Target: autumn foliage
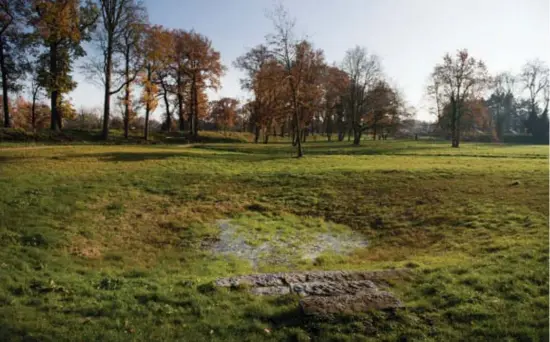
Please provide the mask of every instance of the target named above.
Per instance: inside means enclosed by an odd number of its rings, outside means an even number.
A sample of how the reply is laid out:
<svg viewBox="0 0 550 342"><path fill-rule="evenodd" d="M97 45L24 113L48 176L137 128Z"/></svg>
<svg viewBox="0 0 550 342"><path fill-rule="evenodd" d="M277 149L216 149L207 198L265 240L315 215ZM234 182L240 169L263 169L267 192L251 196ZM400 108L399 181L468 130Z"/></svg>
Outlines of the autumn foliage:
<svg viewBox="0 0 550 342"><path fill-rule="evenodd" d="M242 101L227 97L212 102L208 95L221 89L221 80L226 70L220 54L209 37L192 29L170 28L149 23L145 1L140 0L0 0L0 60L2 123L5 127L45 128L44 114L49 107L49 129L58 130L77 113L67 96L78 86L73 74L80 70L103 86L102 137L108 140L110 128L123 127L126 139L135 122L143 122L143 137L148 140L152 115L161 117L160 130L180 130L191 140L196 140L200 129L208 128L248 130L254 134L254 141L267 143L272 136L289 137L298 157L303 155L302 143L310 136L324 135L330 141L335 134L340 142L347 136L357 146L363 136L370 135L375 139L395 132L413 111L406 107L402 94L384 73L381 60L366 48L358 46L348 49L340 62L327 61L324 52L309 39L296 35L294 18L281 6L268 13L274 27L265 40L236 59L232 65L245 73L240 85L248 100ZM448 132L454 147L458 147L462 133L494 130L496 139L501 139L508 129L529 133L546 141L550 90L550 73L544 62L534 60L526 64L519 76L505 75L492 80L483 61L472 57L467 50L459 50L454 54L446 54L431 74L429 93L435 99L438 127ZM515 99L515 92L522 92L523 100ZM484 92L493 90L486 100ZM514 79L520 87L514 90Z"/></svg>

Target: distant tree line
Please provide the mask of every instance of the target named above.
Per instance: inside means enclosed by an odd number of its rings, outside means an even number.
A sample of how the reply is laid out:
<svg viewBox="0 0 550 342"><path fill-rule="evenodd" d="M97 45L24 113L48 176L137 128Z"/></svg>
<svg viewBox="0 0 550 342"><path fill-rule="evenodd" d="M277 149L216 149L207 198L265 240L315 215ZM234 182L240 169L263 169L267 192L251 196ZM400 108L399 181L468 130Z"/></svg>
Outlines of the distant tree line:
<svg viewBox="0 0 550 342"><path fill-rule="evenodd" d="M208 37L192 30L170 29L149 23L147 11L141 0L0 0L0 59L2 123L4 127L20 127L32 130L48 128L57 132L65 126L100 127L102 139L108 139L110 128L122 128L126 138L131 130L142 129L143 139L148 139L152 113L162 104L162 116L159 129L184 131L192 139L197 138L200 127L253 132L255 142L268 142L271 135L289 136L299 157L303 155L302 144L311 134L323 134L330 140L350 140L357 146L366 134L382 139L395 132L414 114L414 108L407 106L399 90L384 74L379 57L358 46L348 50L340 64L330 64L325 59L323 50L316 48L310 40L296 36L294 20L283 7L276 7L269 16L273 23L273 32L261 43L235 60L233 65L245 73L240 85L251 97L242 103L230 97L210 102L205 91L220 88L220 80L226 69ZM462 135L471 131L492 130L496 141L509 132L528 132L536 140L548 140L548 118L549 78L548 67L539 61L528 62L517 76L505 73L490 77L484 63L470 56L466 50L459 50L456 55L447 54L441 63L435 66L428 91L434 100L438 129L450 137L453 146L458 147ZM103 87L103 104L101 114L76 110L68 95L78 85L73 78L78 58L83 61L77 70ZM91 47L87 52L82 46L87 41Z"/></svg>
<svg viewBox="0 0 550 342"><path fill-rule="evenodd" d="M434 100L435 105L434 112L437 117L437 124L439 130L450 135L453 147L459 147L461 135L475 131L486 132L493 134L493 141L502 141L505 134L514 134L527 133L532 136L532 142L548 142L549 126L548 112L550 97L550 74L548 66L540 60L528 61L517 75L507 72L491 76L483 62L472 57L467 50L458 50L454 56L449 54L445 55L443 62L435 67L432 76L432 82L427 89Z"/></svg>

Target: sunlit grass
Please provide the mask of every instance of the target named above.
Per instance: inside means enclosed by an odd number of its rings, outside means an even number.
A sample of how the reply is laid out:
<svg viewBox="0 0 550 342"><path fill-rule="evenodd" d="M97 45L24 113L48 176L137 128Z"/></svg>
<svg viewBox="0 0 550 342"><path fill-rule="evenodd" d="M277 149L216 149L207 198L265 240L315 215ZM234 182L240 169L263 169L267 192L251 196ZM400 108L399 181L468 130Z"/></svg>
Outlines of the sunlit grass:
<svg viewBox="0 0 550 342"><path fill-rule="evenodd" d="M403 338L429 340L540 340L548 337L548 146L465 144L454 150L445 142L365 141L360 148L344 143L309 142L304 145L306 158L296 159L289 143L126 146L0 146L0 340L175 340L289 340L309 337L324 340L392 340ZM276 230L294 246L311 235L310 228L325 230L327 222L335 222L342 232L350 229L368 240L369 246L347 255L322 254L317 261L277 265L263 264L261 270L411 268L412 277L394 282L393 289L404 301L408 308L397 313L368 313L326 321L302 318L296 310L297 298L258 299L241 292L218 291L206 285L214 278L257 271L248 261L211 253L208 247L219 237L216 220L229 218L258 230L256 234L241 232L251 241L269 239ZM263 223L260 218L274 218Z"/></svg>

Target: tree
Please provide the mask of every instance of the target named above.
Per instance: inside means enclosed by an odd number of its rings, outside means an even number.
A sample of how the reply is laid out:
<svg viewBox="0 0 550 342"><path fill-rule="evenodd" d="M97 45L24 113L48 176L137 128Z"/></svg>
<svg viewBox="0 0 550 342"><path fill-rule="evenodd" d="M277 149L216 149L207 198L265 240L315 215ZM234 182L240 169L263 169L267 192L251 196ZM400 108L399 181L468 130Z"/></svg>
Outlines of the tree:
<svg viewBox="0 0 550 342"><path fill-rule="evenodd" d="M461 107L461 119L459 123L460 127L459 128L461 133L474 134L490 131L493 127L491 121L491 113L485 102L481 99L472 99L470 100L465 100ZM441 128L450 127L452 118L452 106L450 102L445 105L442 118L438 122Z"/></svg>
<svg viewBox="0 0 550 342"><path fill-rule="evenodd" d="M136 66L131 62L139 63L135 59L137 55L136 50L139 45L138 41L146 18L144 5L138 0L100 0L100 12L99 29L95 37L102 54L102 60L98 63L98 67L91 69L101 75L104 88L104 101L102 135L103 140L108 138L111 100L111 96L125 89L125 100L129 106L124 105L125 110L130 110L130 85L137 76L137 70L131 70ZM113 88L113 73L119 64L123 64L122 71L116 74L121 74L122 78ZM127 137L127 123L124 130Z"/></svg>
<svg viewBox="0 0 550 342"><path fill-rule="evenodd" d="M170 131L172 126L172 116L170 94L173 93L171 81L172 77L172 70L171 66L174 61L173 57L174 37L171 31L164 29L162 29L156 32L155 38L157 41L155 48L159 51L156 52L158 65L156 72L156 82L159 87L159 96L163 98L165 111L165 118L161 127L166 131Z"/></svg>
<svg viewBox="0 0 550 342"><path fill-rule="evenodd" d="M136 79L143 66L143 54L140 48L140 43L143 38L145 27L147 23L147 15L145 7L139 2L135 2L129 9L123 22L124 27L121 32L120 38L115 50L122 55L123 63L123 68L119 71L123 76L124 93L123 98L123 104L124 108L123 112L124 130L125 138L128 138L129 128L130 122L135 114L135 106L132 105L131 88L132 84Z"/></svg>
<svg viewBox="0 0 550 342"><path fill-rule="evenodd" d="M308 131L307 129L313 122L317 114L323 110L323 89L322 85L323 81L324 73L326 66L324 59L324 53L321 49L314 50L311 44L305 40L297 44L296 50L297 54L294 62L293 73L296 79L302 79L297 88L298 112L298 120L300 127L303 127L303 131L297 139L301 138L304 143Z"/></svg>
<svg viewBox="0 0 550 342"><path fill-rule="evenodd" d="M267 63L275 61L272 54L265 45L258 45L242 56L238 57L234 64L235 67L245 72L245 78L240 80L242 89L253 92L254 100L248 103L245 107L245 112L250 113L249 117L250 123L254 125L255 138L254 140L257 144L261 128L263 122L262 115L266 112L262 100L262 96L258 92L264 89L263 84L265 77L259 77L260 71L264 74L266 73L265 68Z"/></svg>
<svg viewBox="0 0 550 342"><path fill-rule="evenodd" d="M384 133L384 129L388 130L392 127L397 125L399 121L400 110L402 105L402 101L397 91L393 89L388 83L380 79L371 89L369 89L365 95L365 99L367 115L362 118L364 120L359 124L364 127L369 127L373 132L373 140L376 139L377 133L382 133L381 137L385 137Z"/></svg>
<svg viewBox="0 0 550 342"><path fill-rule="evenodd" d="M493 92L487 100L486 104L491 113L490 120L491 118L491 126L495 128L496 138L500 141L502 141L505 131L509 126L510 122L515 115L515 101L514 94L515 78L509 73L499 73L494 79L492 85Z"/></svg>
<svg viewBox="0 0 550 342"><path fill-rule="evenodd" d="M537 141L548 141L548 110L550 94L550 72L548 66L543 62L539 60L534 60L527 63L523 68L519 77L524 91L527 91L529 106L529 111L528 118L525 124L527 129Z"/></svg>
<svg viewBox="0 0 550 342"><path fill-rule="evenodd" d="M221 63L220 53L213 48L210 39L198 33L191 31L188 36L187 45L185 56L187 63L185 71L190 80L190 109L189 111L191 136L196 139L198 136L198 122L201 111L205 115L207 111L207 101L200 101L201 93L208 88L216 90L220 85L220 79L224 72L225 68Z"/></svg>
<svg viewBox="0 0 550 342"><path fill-rule="evenodd" d="M331 137L334 130L334 123L339 115L343 115L342 107L346 92L349 86L349 79L347 74L342 70L335 66L327 66L324 71L323 87L324 89L324 116L323 120L325 125L325 130L328 140L331 141Z"/></svg>
<svg viewBox="0 0 550 342"><path fill-rule="evenodd" d="M176 104L179 122L179 131L185 131L186 107L186 99L189 95L190 91L189 86L189 78L186 69L188 63L186 51L189 34L181 29L172 31L173 38L172 61L172 67L171 67L175 84L172 91L176 96Z"/></svg>
<svg viewBox="0 0 550 342"><path fill-rule="evenodd" d="M437 90L439 93L434 96L442 96L450 105L449 129L451 133L452 147L459 148L460 138L461 119L466 108L465 102L475 100L481 96L481 92L488 86L490 80L485 63L470 56L467 50L458 50L455 56L448 54L445 55L442 63L436 65L432 74L433 83L438 85Z"/></svg>
<svg viewBox="0 0 550 342"><path fill-rule="evenodd" d="M237 113L238 105L238 100L231 98L225 97L213 102L211 110L211 116L218 129L226 130L233 127L235 123Z"/></svg>
<svg viewBox="0 0 550 342"><path fill-rule="evenodd" d="M25 34L24 29L26 18L30 9L30 1L26 0L0 0L0 74L1 76L4 123L5 127L11 127L8 99L9 99L8 92L20 90L21 84L17 81L21 79L28 66L25 52L27 43L27 34Z"/></svg>
<svg viewBox="0 0 550 342"><path fill-rule="evenodd" d="M77 114L77 112L73 105L68 97L64 96L59 99L58 106L59 114L61 119L63 119L72 120L76 118Z"/></svg>
<svg viewBox="0 0 550 342"><path fill-rule="evenodd" d="M298 66L294 63L297 55L298 42L295 37L294 31L295 25L295 20L289 16L289 14L281 4L270 16L274 26L275 32L268 37L271 52L279 63L283 66L290 94L292 118L292 127L294 135L293 144L297 145L297 158L303 157L303 152L301 142L302 129L299 110L299 89L303 76L301 68L303 65Z"/></svg>
<svg viewBox="0 0 550 342"><path fill-rule="evenodd" d="M31 114L30 119L31 125L30 125L33 131L36 131L37 127L37 121L39 120L39 116L37 111L38 107L38 102L43 95L43 88L41 80L42 75L44 71L42 61L38 60L33 66L30 73L29 86L29 90L31 101L31 108L30 112Z"/></svg>
<svg viewBox="0 0 550 342"><path fill-rule="evenodd" d="M354 138L353 145L359 145L362 133L369 128L364 122L363 118L367 113L367 93L376 83L381 77L381 68L379 58L375 55L369 54L365 48L357 46L347 51L342 64L342 69L348 74L349 80L349 86L346 104L349 116L348 120L351 124L351 128L353 131Z"/></svg>
<svg viewBox="0 0 550 342"><path fill-rule="evenodd" d="M287 115L286 105L288 96L288 88L283 67L275 60L271 60L264 64L256 74L252 84L252 88L255 95L255 99L252 104L252 110L251 121L253 122L255 131L255 142L258 142L260 133L263 132L264 138L264 143L268 142L270 130L275 121L282 121Z"/></svg>
<svg viewBox="0 0 550 342"><path fill-rule="evenodd" d="M143 54L145 70L140 73L139 82L142 87L142 93L140 99L141 103L145 109L144 130L144 139L147 140L149 132L149 121L150 113L154 111L158 104L157 96L158 98L159 89L157 85L158 79L158 71L163 67L162 65L165 57L161 56L160 41L158 38L162 34L163 30L162 26L155 25L145 27L143 38L140 43Z"/></svg>
<svg viewBox="0 0 550 342"><path fill-rule="evenodd" d="M76 85L71 76L72 64L77 57L85 56L85 52L80 43L90 39L90 33L93 29L99 13L97 6L90 0L83 2L76 0L34 0L33 4L34 14L30 21L41 44L46 50L42 55L48 61L48 66L42 79L44 87L50 96L51 104L51 130L59 130L62 125L62 117L58 111L58 106L61 102L62 95L74 89Z"/></svg>

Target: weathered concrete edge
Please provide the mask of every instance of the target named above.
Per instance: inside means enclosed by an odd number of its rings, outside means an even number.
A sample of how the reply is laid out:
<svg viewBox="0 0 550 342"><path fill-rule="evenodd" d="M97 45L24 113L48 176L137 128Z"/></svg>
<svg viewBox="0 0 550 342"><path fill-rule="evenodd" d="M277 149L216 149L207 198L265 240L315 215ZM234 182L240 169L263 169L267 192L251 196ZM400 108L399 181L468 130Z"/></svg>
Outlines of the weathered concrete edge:
<svg viewBox="0 0 550 342"><path fill-rule="evenodd" d="M289 286L294 283L321 281L340 281L369 280L374 281L378 280L393 279L411 274L408 269L390 269L388 270L354 271L315 271L293 272L266 273L237 276L218 279L214 281L215 285L221 287L235 287L241 285L258 286L262 287L277 286Z"/></svg>

